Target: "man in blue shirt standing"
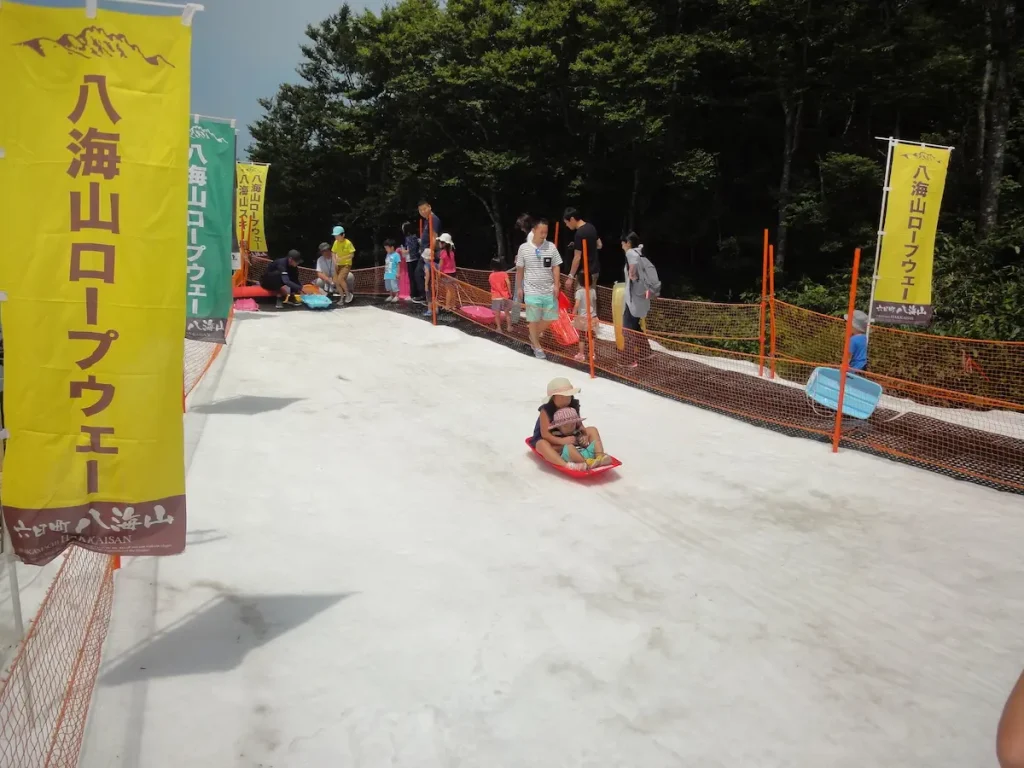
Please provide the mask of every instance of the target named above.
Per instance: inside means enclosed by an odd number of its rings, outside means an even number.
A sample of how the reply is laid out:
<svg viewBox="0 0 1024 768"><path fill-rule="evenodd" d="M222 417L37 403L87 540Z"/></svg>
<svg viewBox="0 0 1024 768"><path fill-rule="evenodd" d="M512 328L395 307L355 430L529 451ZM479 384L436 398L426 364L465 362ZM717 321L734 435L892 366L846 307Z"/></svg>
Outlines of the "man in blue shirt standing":
<svg viewBox="0 0 1024 768"><path fill-rule="evenodd" d="M849 365L851 371L867 371L868 365L868 345L866 333L869 319L866 313L860 310L855 310L852 322L852 333L849 343L850 361ZM844 320L848 316L844 315Z"/></svg>

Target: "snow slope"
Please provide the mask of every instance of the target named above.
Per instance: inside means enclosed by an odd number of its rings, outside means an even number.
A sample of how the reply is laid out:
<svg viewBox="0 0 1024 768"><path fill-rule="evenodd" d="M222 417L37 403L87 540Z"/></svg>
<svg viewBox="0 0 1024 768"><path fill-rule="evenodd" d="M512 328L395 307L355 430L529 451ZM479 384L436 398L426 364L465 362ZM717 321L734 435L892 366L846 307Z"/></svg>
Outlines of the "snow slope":
<svg viewBox="0 0 1024 768"><path fill-rule="evenodd" d="M117 600L82 763L86 768L191 766L476 768L722 766L991 766L998 713L1024 659L1024 566L1018 553L1024 525L1019 498L851 451L835 455L820 443L787 437L604 380L580 381L584 414L625 464L611 481L579 484L542 467L523 445L550 377L578 374L453 330L369 306L328 313L260 314L238 322L231 345L195 395L188 418L190 547L182 557L129 561L118 577Z"/></svg>

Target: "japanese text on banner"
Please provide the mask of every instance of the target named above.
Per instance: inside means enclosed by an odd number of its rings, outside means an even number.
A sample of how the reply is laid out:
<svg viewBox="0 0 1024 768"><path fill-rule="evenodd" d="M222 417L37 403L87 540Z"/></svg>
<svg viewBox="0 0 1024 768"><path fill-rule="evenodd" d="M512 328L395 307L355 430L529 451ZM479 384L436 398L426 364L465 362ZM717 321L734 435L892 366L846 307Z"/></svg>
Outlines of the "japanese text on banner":
<svg viewBox="0 0 1024 768"><path fill-rule="evenodd" d="M934 251L938 221L951 149L896 143L893 150L883 236L879 260L872 315L875 322L924 326L930 325L932 314L932 283Z"/></svg>
<svg viewBox="0 0 1024 768"><path fill-rule="evenodd" d="M96 20L84 20L80 8L50 8L4 3L0 12L0 102L0 144L8 151L0 163L0 206L9 214L4 245L25 258L0 260L0 282L10 298L4 310L5 412L10 432L5 468L4 515L16 552L28 563L45 564L72 543L104 553L135 555L176 554L184 549L185 511L181 397L183 352L185 235L180 223L186 215L190 29L174 18L135 15L102 10Z"/></svg>
<svg viewBox="0 0 1024 768"><path fill-rule="evenodd" d="M266 254L268 250L264 232L264 206L266 181L269 171L269 164L255 164L237 163L236 229L239 242L247 240L248 244L247 248L250 253Z"/></svg>
<svg viewBox="0 0 1024 768"><path fill-rule="evenodd" d="M196 116L190 130L189 158L186 335L188 339L225 343L227 324L232 302L231 285L232 193L234 182L235 131L229 123Z"/></svg>

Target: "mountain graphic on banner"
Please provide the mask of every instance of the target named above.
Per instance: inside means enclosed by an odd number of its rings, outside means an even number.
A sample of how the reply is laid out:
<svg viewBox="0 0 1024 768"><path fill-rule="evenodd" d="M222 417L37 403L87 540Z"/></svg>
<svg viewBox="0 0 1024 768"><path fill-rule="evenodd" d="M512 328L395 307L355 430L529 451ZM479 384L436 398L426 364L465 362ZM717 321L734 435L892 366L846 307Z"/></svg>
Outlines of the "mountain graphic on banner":
<svg viewBox="0 0 1024 768"><path fill-rule="evenodd" d="M130 42L125 34L112 34L97 26L91 26L84 29L77 35L65 34L57 38L40 37L24 41L17 44L29 48L45 58L49 52L58 51L88 59L104 58L139 59L153 66L174 66L161 55L147 56L140 47Z"/></svg>
<svg viewBox="0 0 1024 768"><path fill-rule="evenodd" d="M208 129L200 125L192 124L190 131L190 139L201 139L214 140L222 144L228 143L227 140L217 135Z"/></svg>

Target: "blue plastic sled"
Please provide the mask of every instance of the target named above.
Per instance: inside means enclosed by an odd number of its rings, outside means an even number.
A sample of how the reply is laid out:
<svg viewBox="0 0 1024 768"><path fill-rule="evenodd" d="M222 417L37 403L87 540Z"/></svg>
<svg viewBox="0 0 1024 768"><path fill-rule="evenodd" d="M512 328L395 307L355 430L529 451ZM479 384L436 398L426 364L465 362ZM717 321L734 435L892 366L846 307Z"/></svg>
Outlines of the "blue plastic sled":
<svg viewBox="0 0 1024 768"><path fill-rule="evenodd" d="M305 306L311 309L325 309L332 306L332 301L328 296L320 294L304 294L301 299Z"/></svg>
<svg viewBox="0 0 1024 768"><path fill-rule="evenodd" d="M868 419L876 409L882 392L882 387L877 383L852 373L847 373L842 415L860 419ZM834 368L818 367L812 373L806 385L806 394L813 401L834 411L838 406L840 371Z"/></svg>

